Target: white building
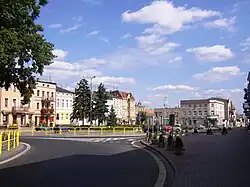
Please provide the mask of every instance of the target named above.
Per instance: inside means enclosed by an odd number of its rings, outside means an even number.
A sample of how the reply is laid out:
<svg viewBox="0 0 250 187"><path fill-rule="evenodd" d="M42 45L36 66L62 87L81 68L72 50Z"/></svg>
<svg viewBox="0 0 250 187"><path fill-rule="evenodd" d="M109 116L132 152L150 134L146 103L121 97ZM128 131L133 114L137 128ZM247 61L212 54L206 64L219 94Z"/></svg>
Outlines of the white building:
<svg viewBox="0 0 250 187"><path fill-rule="evenodd" d="M121 97L118 97L114 95L113 96L111 92L109 95L110 99L109 98L107 103L109 111L110 111L112 105L116 114L117 120L118 118L118 123L121 123L122 122L123 112L123 101Z"/></svg>
<svg viewBox="0 0 250 187"><path fill-rule="evenodd" d="M74 96L74 92L67 90L63 88L57 86L56 89L56 124L65 125L69 125L70 123L70 116L73 111L73 106L72 108Z"/></svg>
<svg viewBox="0 0 250 187"><path fill-rule="evenodd" d="M205 122L207 118L215 118L217 119L217 123L218 125L222 125L225 118L226 111L225 110L225 103L222 101L218 99L214 98L209 98L209 99L189 100L181 100L180 105L182 106L180 107L184 109L184 114L186 117L187 124L192 125L203 125Z"/></svg>
<svg viewBox="0 0 250 187"><path fill-rule="evenodd" d="M135 124L136 120L135 100L135 99L132 94L133 93L123 92L116 90L117 91L112 91L112 95L117 96L115 97L119 98L119 107L121 107L121 102L122 104L122 123L125 124L131 124L129 125Z"/></svg>

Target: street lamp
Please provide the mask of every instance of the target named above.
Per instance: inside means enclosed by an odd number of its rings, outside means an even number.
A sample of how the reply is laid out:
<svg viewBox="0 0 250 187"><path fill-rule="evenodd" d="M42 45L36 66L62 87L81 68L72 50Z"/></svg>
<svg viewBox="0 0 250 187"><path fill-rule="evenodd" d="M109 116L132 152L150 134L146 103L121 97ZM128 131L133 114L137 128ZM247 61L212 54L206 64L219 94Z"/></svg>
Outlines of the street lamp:
<svg viewBox="0 0 250 187"><path fill-rule="evenodd" d="M164 111L164 115L166 119L167 116L167 97L164 97L164 105L163 103ZM163 126L165 124L166 126L166 120L163 119Z"/></svg>
<svg viewBox="0 0 250 187"><path fill-rule="evenodd" d="M90 79L90 112L89 113L90 123L92 126L92 81L95 77L96 79L96 76L92 76Z"/></svg>

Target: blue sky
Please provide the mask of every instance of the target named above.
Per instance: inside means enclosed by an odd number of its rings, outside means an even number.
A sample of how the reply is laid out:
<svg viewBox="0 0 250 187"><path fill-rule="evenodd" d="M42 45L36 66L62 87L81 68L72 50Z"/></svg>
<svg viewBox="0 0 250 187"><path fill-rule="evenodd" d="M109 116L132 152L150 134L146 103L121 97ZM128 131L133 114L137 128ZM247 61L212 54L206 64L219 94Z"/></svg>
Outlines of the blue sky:
<svg viewBox="0 0 250 187"><path fill-rule="evenodd" d="M215 1L207 0L163 1L141 0L70 0L50 0L49 4L42 9L38 22L44 26L44 34L49 41L55 44L54 52L57 57L52 65L45 70L43 79L51 79L64 87L74 88L76 83L83 77L97 76L93 80L94 86L102 82L110 89L118 89L131 92L135 95L136 100L141 101L148 107L159 107L163 105L164 97L168 97L168 106L177 106L180 99L203 98L214 96L230 97L237 104L237 108L241 109L243 93L243 89L246 83L246 78L250 63L250 30L248 24L250 20L250 1L225 0Z"/></svg>

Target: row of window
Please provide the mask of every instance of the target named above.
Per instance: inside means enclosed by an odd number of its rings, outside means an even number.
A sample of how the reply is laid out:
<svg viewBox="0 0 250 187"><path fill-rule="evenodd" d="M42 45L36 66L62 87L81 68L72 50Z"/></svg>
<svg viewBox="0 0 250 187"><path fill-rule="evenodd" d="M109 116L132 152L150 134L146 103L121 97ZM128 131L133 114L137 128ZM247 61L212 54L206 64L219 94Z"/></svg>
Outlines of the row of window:
<svg viewBox="0 0 250 187"><path fill-rule="evenodd" d="M207 111L201 112L203 111L193 111L193 113L190 111L188 111L188 115L192 115L196 116L197 115L201 116L204 115L204 116L208 115L208 112ZM214 113L214 111L213 111L211 111L211 113L211 115L215 115L213 114L212 113ZM186 111L185 110L184 115L187 115Z"/></svg>
<svg viewBox="0 0 250 187"><path fill-rule="evenodd" d="M12 102L11 106L15 106L13 107L18 106L18 105L17 101L18 103L17 99L13 98L12 101ZM9 103L10 105L9 100L8 98L5 98L4 102L4 106L7 107L9 107ZM21 107L22 105L21 100L20 102ZM30 103L29 102L28 107L30 107Z"/></svg>
<svg viewBox="0 0 250 187"><path fill-rule="evenodd" d="M67 107L72 107L72 105L73 101L71 100L67 100L61 99L61 103L59 98L58 100L57 98L57 102L56 106L58 107L65 108L63 107L69 108Z"/></svg>
<svg viewBox="0 0 250 187"><path fill-rule="evenodd" d="M59 114L58 112L57 115L56 119L58 120L61 119L59 120L64 120L64 116L65 118L66 119L70 119L70 114L68 113L64 114L64 113Z"/></svg>
<svg viewBox="0 0 250 187"><path fill-rule="evenodd" d="M45 97L45 91L42 91L40 96L40 90L37 90L36 96L40 97L39 96ZM48 90L46 95L48 99L50 97L54 98L54 92L51 92L51 95L49 91Z"/></svg>

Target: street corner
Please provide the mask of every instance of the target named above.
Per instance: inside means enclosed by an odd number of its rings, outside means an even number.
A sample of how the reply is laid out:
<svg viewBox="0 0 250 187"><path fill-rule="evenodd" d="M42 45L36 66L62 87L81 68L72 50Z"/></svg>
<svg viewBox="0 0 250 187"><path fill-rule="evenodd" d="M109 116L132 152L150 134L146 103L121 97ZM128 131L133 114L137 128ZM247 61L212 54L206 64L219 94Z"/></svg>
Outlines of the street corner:
<svg viewBox="0 0 250 187"><path fill-rule="evenodd" d="M0 166L16 159L22 156L28 152L31 148L32 147L28 144L23 142L20 142L20 145L18 147L14 148L9 151L4 151L0 156Z"/></svg>

